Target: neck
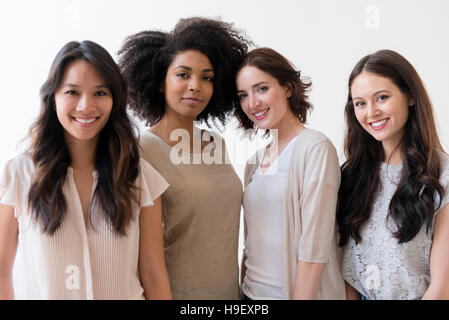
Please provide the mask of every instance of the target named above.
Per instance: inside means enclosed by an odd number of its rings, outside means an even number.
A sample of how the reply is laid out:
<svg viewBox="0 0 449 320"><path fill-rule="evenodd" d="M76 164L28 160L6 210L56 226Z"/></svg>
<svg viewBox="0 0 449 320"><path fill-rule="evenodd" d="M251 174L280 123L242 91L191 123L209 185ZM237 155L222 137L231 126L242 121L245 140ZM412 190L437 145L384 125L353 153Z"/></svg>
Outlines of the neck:
<svg viewBox="0 0 449 320"><path fill-rule="evenodd" d="M68 147L71 159L71 167L75 170L95 170L95 160L97 144L97 141L70 141L66 140Z"/></svg>
<svg viewBox="0 0 449 320"><path fill-rule="evenodd" d="M273 130L277 130L277 134L278 144L281 145L288 142L296 136L297 136L302 129L304 129L304 125L292 114L289 118L284 121L276 128L270 129L270 130L273 134Z"/></svg>
<svg viewBox="0 0 449 320"><path fill-rule="evenodd" d="M402 154L401 149L399 143L394 144L390 143L383 143L384 154L385 154L384 162L394 165L399 164L402 162Z"/></svg>
<svg viewBox="0 0 449 320"><path fill-rule="evenodd" d="M193 140L194 123L195 119L190 117L174 116L169 114L165 114L162 118L159 123L154 126L158 131L163 133L163 134L168 140L172 132L177 129L182 129L187 130L189 134L190 140Z"/></svg>

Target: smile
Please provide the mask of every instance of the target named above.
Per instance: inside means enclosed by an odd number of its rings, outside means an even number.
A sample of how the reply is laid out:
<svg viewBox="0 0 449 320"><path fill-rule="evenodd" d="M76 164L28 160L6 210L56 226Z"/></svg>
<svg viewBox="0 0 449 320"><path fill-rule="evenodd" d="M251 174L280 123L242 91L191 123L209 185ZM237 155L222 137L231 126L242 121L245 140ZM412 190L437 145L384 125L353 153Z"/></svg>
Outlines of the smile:
<svg viewBox="0 0 449 320"><path fill-rule="evenodd" d="M267 109L260 111L256 113L252 113L252 114L256 120L260 120L266 117L266 115L270 108L267 108Z"/></svg>
<svg viewBox="0 0 449 320"><path fill-rule="evenodd" d="M89 127L100 117L84 118L72 117L77 124L84 127Z"/></svg>
<svg viewBox="0 0 449 320"><path fill-rule="evenodd" d="M202 102L202 100L197 98L191 97L187 97L189 98L182 98L182 100L187 102L188 103L193 104L197 104Z"/></svg>
<svg viewBox="0 0 449 320"><path fill-rule="evenodd" d="M389 120L389 118L385 119L374 122L369 123L372 129L376 130L380 130L384 128Z"/></svg>

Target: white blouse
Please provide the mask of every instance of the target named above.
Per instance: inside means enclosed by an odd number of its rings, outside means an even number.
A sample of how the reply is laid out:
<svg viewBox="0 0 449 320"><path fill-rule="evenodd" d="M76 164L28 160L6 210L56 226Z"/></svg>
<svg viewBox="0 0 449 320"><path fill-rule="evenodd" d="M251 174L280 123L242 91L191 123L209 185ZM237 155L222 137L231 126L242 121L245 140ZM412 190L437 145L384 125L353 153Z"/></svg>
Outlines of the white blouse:
<svg viewBox="0 0 449 320"><path fill-rule="evenodd" d="M136 180L136 185L140 191L140 206L135 206L134 217L126 231L126 236L118 236L102 215L98 208L92 207L93 227L86 227L84 220L82 208L73 177L73 170L69 166L63 190L67 204L67 212L60 226L51 237L42 233L40 225L34 222L28 209L27 198L34 168L30 154L23 154L7 162L0 181L0 203L14 207L18 225L18 249L14 268L15 290L16 299L144 299L143 290L138 275L139 229L139 218L140 208L153 205L153 201L167 189L168 185L162 176L145 160L140 159L140 172ZM97 172L93 173L94 182L92 190L94 191L97 183Z"/></svg>
<svg viewBox="0 0 449 320"><path fill-rule="evenodd" d="M245 259L246 272L242 287L242 292L253 300L266 299L284 299L283 293L282 248L282 232L283 228L282 221L283 203L285 196L289 167L294 145L297 138L295 137L288 144L275 161L263 174L259 165L244 192L243 205L245 222L248 232L245 247L246 261Z"/></svg>

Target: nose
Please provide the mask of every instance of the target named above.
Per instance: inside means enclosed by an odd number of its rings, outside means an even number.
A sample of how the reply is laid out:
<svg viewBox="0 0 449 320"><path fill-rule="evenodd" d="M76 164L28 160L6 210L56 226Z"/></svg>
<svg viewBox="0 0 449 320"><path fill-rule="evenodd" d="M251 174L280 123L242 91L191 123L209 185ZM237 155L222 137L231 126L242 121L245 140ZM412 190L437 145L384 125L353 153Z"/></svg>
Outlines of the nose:
<svg viewBox="0 0 449 320"><path fill-rule="evenodd" d="M190 91L199 92L201 91L200 83L199 79L196 79L196 77L192 77L189 82L189 89Z"/></svg>
<svg viewBox="0 0 449 320"><path fill-rule="evenodd" d="M256 95L249 94L248 98L249 108L251 112L253 111L257 111L259 109L260 103L260 102Z"/></svg>
<svg viewBox="0 0 449 320"><path fill-rule="evenodd" d="M378 109L376 104L374 103L368 102L367 105L367 114L368 118L372 118L376 117L379 113L379 109Z"/></svg>
<svg viewBox="0 0 449 320"><path fill-rule="evenodd" d="M81 112L88 114L90 112L95 110L96 108L95 102L93 97L88 96L90 95L85 94L81 96L76 107L76 111Z"/></svg>

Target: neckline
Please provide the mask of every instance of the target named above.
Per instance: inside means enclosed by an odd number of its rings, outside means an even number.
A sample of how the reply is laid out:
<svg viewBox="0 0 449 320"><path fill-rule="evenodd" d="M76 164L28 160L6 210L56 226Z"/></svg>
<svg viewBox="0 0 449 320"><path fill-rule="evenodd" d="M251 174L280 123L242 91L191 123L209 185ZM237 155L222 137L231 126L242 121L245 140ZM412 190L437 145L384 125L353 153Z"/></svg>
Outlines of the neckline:
<svg viewBox="0 0 449 320"><path fill-rule="evenodd" d="M204 154L204 147L200 154L198 153L186 152L178 149L173 146L170 145L160 137L147 129L145 129L144 132L145 133L149 134L157 138L162 144L170 149L174 149L179 153L180 153L191 156L200 155ZM208 130L201 129L201 133L202 135L204 131L212 137L212 141L208 143L213 143L213 149L209 151L207 152L209 152L216 149L216 146L215 139L211 132L207 131Z"/></svg>
<svg viewBox="0 0 449 320"><path fill-rule="evenodd" d="M95 179L99 178L98 177L98 173L97 170L94 170L92 173L92 177ZM67 172L73 176L73 169L70 165L69 167L68 165Z"/></svg>
<svg viewBox="0 0 449 320"><path fill-rule="evenodd" d="M295 136L289 141L287 145L282 151L276 158L263 173L261 166L262 161L260 161L256 171L261 175L263 176L266 175L270 175L270 171L272 167L275 163L278 163L281 158L290 147L295 143L299 136L306 128L305 128L302 130ZM265 154L266 146L263 150L262 156L262 160L263 160L263 158Z"/></svg>

